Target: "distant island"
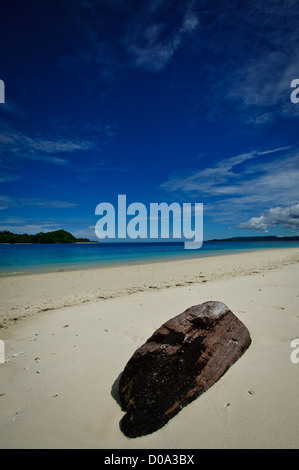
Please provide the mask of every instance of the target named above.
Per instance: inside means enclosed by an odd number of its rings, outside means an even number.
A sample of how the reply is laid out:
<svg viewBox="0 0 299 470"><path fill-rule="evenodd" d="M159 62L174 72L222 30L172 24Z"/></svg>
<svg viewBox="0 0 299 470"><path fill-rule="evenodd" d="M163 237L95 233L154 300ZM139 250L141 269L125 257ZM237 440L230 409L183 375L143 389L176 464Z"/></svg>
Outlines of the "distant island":
<svg viewBox="0 0 299 470"><path fill-rule="evenodd" d="M15 234L9 231L5 230L0 232L0 243L13 243L11 244L21 243L19 244L28 243L34 244L47 243L92 243L89 239L85 238L76 238L70 233L64 230L58 230L45 233L41 232L34 235L22 234Z"/></svg>
<svg viewBox="0 0 299 470"><path fill-rule="evenodd" d="M47 233L41 232L34 235L22 234L16 234L6 230L0 232L0 244L22 244L26 243L30 244L53 243L98 243L98 241L93 241L86 238L76 238L71 233L61 229L61 230L46 232ZM254 236L250 237L246 236L247 237L235 237L223 239L217 239L205 240L204 243L223 242L238 242L259 241L263 242L272 241L299 241L299 236L285 236L281 237L273 236ZM184 241L174 241L168 240L167 242L163 241L159 241L151 242L150 240L146 241L124 241L121 243L130 244L136 244L136 242L143 244L166 244L164 245L182 244ZM118 244L121 242L110 242L111 245Z"/></svg>
<svg viewBox="0 0 299 470"><path fill-rule="evenodd" d="M280 237L276 236L250 236L252 237L246 236L248 237L235 237L223 239L213 239L208 241L213 242L228 242L233 241L231 242L240 241L299 241L299 236L284 236Z"/></svg>

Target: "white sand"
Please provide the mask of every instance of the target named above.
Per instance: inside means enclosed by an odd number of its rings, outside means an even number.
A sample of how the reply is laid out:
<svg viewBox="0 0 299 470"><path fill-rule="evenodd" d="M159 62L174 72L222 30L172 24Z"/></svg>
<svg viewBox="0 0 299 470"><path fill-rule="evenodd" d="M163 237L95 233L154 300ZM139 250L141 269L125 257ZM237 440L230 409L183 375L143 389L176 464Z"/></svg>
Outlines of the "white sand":
<svg viewBox="0 0 299 470"><path fill-rule="evenodd" d="M299 422L299 365L291 362L291 341L299 336L299 249L286 249L187 261L180 261L94 270L9 277L0 279L0 323L8 327L0 329L0 339L4 340L6 362L0 365L0 448L89 448L122 449L281 448L298 448ZM252 344L244 354L213 387L185 408L164 427L151 435L135 439L127 439L118 428L123 414L117 400L117 379L133 353L162 323L191 306L209 300L221 300L245 323L252 337Z"/></svg>

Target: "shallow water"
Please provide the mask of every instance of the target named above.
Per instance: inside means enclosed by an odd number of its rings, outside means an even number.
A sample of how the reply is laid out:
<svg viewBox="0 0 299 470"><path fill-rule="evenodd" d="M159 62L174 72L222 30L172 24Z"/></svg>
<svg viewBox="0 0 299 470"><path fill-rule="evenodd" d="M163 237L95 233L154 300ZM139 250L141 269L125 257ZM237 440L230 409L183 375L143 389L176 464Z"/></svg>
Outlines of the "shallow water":
<svg viewBox="0 0 299 470"><path fill-rule="evenodd" d="M156 261L183 259L193 259L202 257L226 255L226 254L270 249L293 248L299 248L299 241L236 241L220 242L204 242L202 248L195 250L186 250L183 243L105 243L59 244L0 244L0 275L55 271L63 271L126 264L146 263Z"/></svg>

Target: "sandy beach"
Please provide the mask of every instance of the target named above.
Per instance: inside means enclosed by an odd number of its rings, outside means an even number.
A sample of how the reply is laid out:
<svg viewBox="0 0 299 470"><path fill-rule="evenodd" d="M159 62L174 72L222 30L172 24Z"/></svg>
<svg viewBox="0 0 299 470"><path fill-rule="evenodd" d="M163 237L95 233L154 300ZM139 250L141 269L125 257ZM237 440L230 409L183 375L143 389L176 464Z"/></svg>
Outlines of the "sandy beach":
<svg viewBox="0 0 299 470"><path fill-rule="evenodd" d="M0 279L0 338L5 343L5 363L0 363L0 448L51 448L150 449L259 448L299 448L299 420L299 365L291 361L291 341L299 336L299 249L282 249L197 259L65 272L9 276ZM192 306L210 300L220 300L247 326L253 342L242 357L205 393L186 407L165 426L154 434L130 440L122 434L119 424L123 414L119 404L117 386L120 375L131 356L161 324Z"/></svg>

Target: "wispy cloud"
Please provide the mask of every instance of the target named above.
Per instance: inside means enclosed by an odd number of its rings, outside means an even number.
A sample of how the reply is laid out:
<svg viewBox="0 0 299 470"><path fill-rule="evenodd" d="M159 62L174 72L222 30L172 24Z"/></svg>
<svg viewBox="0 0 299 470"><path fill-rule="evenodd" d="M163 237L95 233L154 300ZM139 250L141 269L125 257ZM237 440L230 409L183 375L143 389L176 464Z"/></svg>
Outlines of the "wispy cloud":
<svg viewBox="0 0 299 470"><path fill-rule="evenodd" d="M57 120L42 131L38 132L18 129L4 122L0 122L1 131L0 136L0 167L2 171L0 182L5 183L16 180L20 178L21 168L24 161L34 161L65 168L81 174L85 172L87 168L85 160L79 157L83 154L87 155L91 167L99 163L98 155L114 138L117 132L117 128L116 124L109 123L99 124L92 124L87 122L79 123L75 125L68 125Z"/></svg>
<svg viewBox="0 0 299 470"><path fill-rule="evenodd" d="M80 2L80 8L72 8L69 1L69 9L73 16L71 35L80 34L81 40L80 46L71 54L62 56L60 60L63 68L72 68L84 63L83 73L94 70L94 82L104 84L106 92L114 86L120 79L129 75L133 69L141 69L148 72L156 73L165 69L171 61L186 37L196 31L199 25L198 15L194 12L195 0L183 1L175 0L170 3L163 0L147 0L137 3L132 7L128 2L118 1L108 2ZM117 34L111 35L110 31L104 36L102 30L106 31L105 12L110 14L109 18L111 31L117 30ZM89 87L85 79L79 74L80 79ZM103 3L106 5L103 11ZM102 89L102 94L106 94Z"/></svg>
<svg viewBox="0 0 299 470"><path fill-rule="evenodd" d="M212 2L196 2L197 9L200 20L203 41L196 41L197 55L204 49L210 56L210 61L204 65L210 84L208 96L209 118L216 121L232 119L235 125L240 123L255 127L269 124L279 118L299 115L299 107L293 106L290 100L290 84L292 79L297 77L299 64L298 44L299 38L298 24L299 20L299 13L296 7L296 0L286 0L282 2L278 0L253 0L249 2L226 2L217 6ZM198 101L208 100L199 90Z"/></svg>
<svg viewBox="0 0 299 470"><path fill-rule="evenodd" d="M277 205L287 206L296 204L298 200L299 156L298 150L286 147L262 151L253 151L222 160L213 166L198 171L194 171L186 176L182 176L179 171L177 175L170 175L169 179L159 187L174 195L176 199L189 197L196 198L205 204L205 214L217 221L225 222L240 223L244 217Z"/></svg>
<svg viewBox="0 0 299 470"><path fill-rule="evenodd" d="M6 230L10 231L14 233L18 233L22 234L26 233L30 235L35 235L36 233L53 231L61 229L61 225L52 223L44 223L30 223L32 224L24 223L20 222L20 223L5 224L1 224L1 230Z"/></svg>
<svg viewBox="0 0 299 470"><path fill-rule="evenodd" d="M135 20L135 27L130 29L130 33L126 35L125 43L129 54L135 67L152 72L158 72L166 68L169 63L180 46L185 36L195 31L199 25L199 21L197 16L192 9L194 2L191 1L185 5L185 9L181 17L176 19L179 21L180 26L175 25L171 28L167 22L161 18L165 12L161 6L162 2L158 2L158 7L153 13L153 8L149 8L147 11L143 9L143 15L138 18L138 21Z"/></svg>
<svg viewBox="0 0 299 470"><path fill-rule="evenodd" d="M14 233L20 233L35 234L41 232L45 232L52 231L64 228L57 220L47 219L42 220L42 219L37 220L29 218L21 217L6 217L1 220L0 226L0 230L6 230L11 231Z"/></svg>
<svg viewBox="0 0 299 470"><path fill-rule="evenodd" d="M208 108L207 115L210 120L215 121L232 119L235 125L239 123L251 128L266 125L281 117L299 116L299 106L292 105L290 98L290 84L292 79L296 78L299 65L298 43L299 39L299 15L296 0L271 0L243 2L211 2L207 0L174 0L170 3L163 0L143 0L132 7L130 2L115 0L109 2L85 0L76 5L69 0L65 0L68 13L72 15L72 25L69 36L77 43L76 38L80 36L80 45L70 54L60 56L62 68L76 70L76 79L84 81L84 90L96 91L101 82L101 96L105 96L118 83L137 69L156 74L166 69L173 61L178 52L185 46L195 63L202 63L202 70L206 74L205 94L202 90L202 82L199 78L194 107L203 102ZM110 31L105 23L106 14L110 21ZM90 82L90 72L94 75L93 86ZM84 65L78 74L80 64Z"/></svg>
<svg viewBox="0 0 299 470"><path fill-rule="evenodd" d="M68 160L60 155L62 154L71 154L80 150L83 151L89 150L93 146L93 142L86 140L68 139L60 137L50 139L49 137L40 135L32 136L2 123L2 130L0 136L0 150L3 155L11 155L14 161L18 158L36 160L42 161L56 165L68 165ZM5 160L3 156L1 160Z"/></svg>
<svg viewBox="0 0 299 470"><path fill-rule="evenodd" d="M178 176L174 175L170 175L168 181L164 182L160 187L169 192L175 191L179 193L183 193L189 196L207 195L211 196L224 195L234 195L242 193L244 191L242 179L238 170L239 166L251 160L271 154L288 150L288 146L264 151L253 151L246 153L240 154L236 156L221 160L211 167L208 167L198 171L194 171L186 177L182 177L182 171L178 171ZM253 168L249 167L246 172L253 172Z"/></svg>
<svg viewBox="0 0 299 470"><path fill-rule="evenodd" d="M17 207L32 206L42 208L46 208L65 209L72 208L78 206L78 204L69 201L53 200L53 201L36 198L13 198L9 196L5 195L0 195L0 210L8 209L13 207Z"/></svg>
<svg viewBox="0 0 299 470"><path fill-rule="evenodd" d="M1 111L5 111L3 112L6 113L10 116L15 116L24 118L25 114L23 109L20 108L16 101L14 101L10 96L6 99L5 103L1 104Z"/></svg>
<svg viewBox="0 0 299 470"><path fill-rule="evenodd" d="M222 96L218 95L221 102L225 101L235 108L239 109L243 122L250 124L258 125L268 123L282 116L299 116L299 108L293 105L290 99L291 90L290 86L291 82L298 75L299 58L299 54L295 52L289 55L289 51L284 52L275 50L268 53L266 59L262 56L254 59L231 75L227 76L227 83L222 88Z"/></svg>
<svg viewBox="0 0 299 470"><path fill-rule="evenodd" d="M2 172L0 176L0 183L5 183L15 181L21 178L21 175L5 173L6 172Z"/></svg>
<svg viewBox="0 0 299 470"><path fill-rule="evenodd" d="M0 230L7 230L16 233L20 233L35 234L41 232L47 232L62 229L66 230L73 234L76 237L86 237L95 241L96 238L94 230L94 225L89 224L91 221L85 219L71 218L63 219L63 220L48 218L38 218L38 219L27 217L14 217L10 216L5 218L3 217L0 223Z"/></svg>

